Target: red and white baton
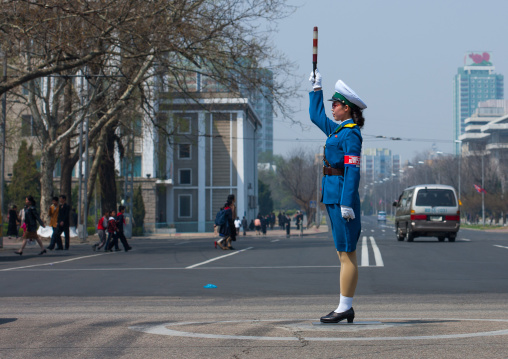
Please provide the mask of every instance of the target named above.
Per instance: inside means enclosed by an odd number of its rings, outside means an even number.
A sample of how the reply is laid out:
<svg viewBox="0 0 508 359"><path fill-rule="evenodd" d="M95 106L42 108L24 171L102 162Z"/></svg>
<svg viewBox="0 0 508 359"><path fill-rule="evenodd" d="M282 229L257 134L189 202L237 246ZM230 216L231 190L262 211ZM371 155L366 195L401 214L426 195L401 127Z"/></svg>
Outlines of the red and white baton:
<svg viewBox="0 0 508 359"><path fill-rule="evenodd" d="M313 34L313 63L314 81L315 79L315 72L317 68L317 63L318 43L318 27L314 27Z"/></svg>

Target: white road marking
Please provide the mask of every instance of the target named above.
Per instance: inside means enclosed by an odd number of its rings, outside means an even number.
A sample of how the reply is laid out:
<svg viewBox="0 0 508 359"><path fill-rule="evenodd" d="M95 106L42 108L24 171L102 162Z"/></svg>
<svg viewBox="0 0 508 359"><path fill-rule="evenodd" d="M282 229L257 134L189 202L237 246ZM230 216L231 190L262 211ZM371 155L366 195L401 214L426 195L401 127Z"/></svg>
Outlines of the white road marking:
<svg viewBox="0 0 508 359"><path fill-rule="evenodd" d="M375 241L374 237L370 236L370 240L373 248L375 260L376 262L376 266L381 267L385 266L382 258L381 253Z"/></svg>
<svg viewBox="0 0 508 359"><path fill-rule="evenodd" d="M369 266L369 262L368 247L367 238L365 235L362 239L362 252L361 265L362 267L367 266Z"/></svg>
<svg viewBox="0 0 508 359"><path fill-rule="evenodd" d="M20 267L17 267L2 269L0 271L9 271L13 270L29 268L43 266L48 266L57 264L62 263L78 260L92 257L110 254L112 254L115 252L107 252L109 253L104 253L86 256L73 258L56 262L46 263Z"/></svg>
<svg viewBox="0 0 508 359"><path fill-rule="evenodd" d="M375 232L376 231L372 229L371 232Z"/></svg>
<svg viewBox="0 0 508 359"><path fill-rule="evenodd" d="M281 319L273 320L236 320L208 322L173 322L161 324L138 325L127 327L131 330L150 334L171 336L193 338L231 340L249 340L272 341L298 341L302 340L309 341L329 342L344 341L391 341L451 339L457 339L508 335L508 329L483 332L459 333L428 335L401 336L385 337L379 336L375 337L355 336L352 337L348 336L343 337L339 336L327 337L298 337L294 336L288 337L280 337L258 336L240 335L216 334L192 332L187 332L170 328L180 326L198 324L222 324L227 327L232 323L247 323L252 324L266 322L280 322L295 321L295 319ZM499 322L497 321L508 322L508 320L484 319L467 319L425 318L429 320L441 321L446 320L458 321L459 320L466 321ZM402 319L398 318L382 318L381 320L400 320L404 321L411 320L421 320L421 318L406 318ZM305 323L313 319L299 320ZM386 324L381 323L380 328ZM348 326L353 324L343 324Z"/></svg>
<svg viewBox="0 0 508 359"><path fill-rule="evenodd" d="M495 245L494 246L496 247L508 249L508 247L507 246Z"/></svg>
<svg viewBox="0 0 508 359"><path fill-rule="evenodd" d="M244 251L252 249L254 247L248 247L248 248L236 251L232 253L214 258L211 259L203 262L192 265L190 266L184 268L186 269L192 269L199 266L212 262L218 260L234 255L235 255Z"/></svg>
<svg viewBox="0 0 508 359"><path fill-rule="evenodd" d="M468 239L462 238L461 241L467 241L468 242L472 240Z"/></svg>
<svg viewBox="0 0 508 359"><path fill-rule="evenodd" d="M279 239L275 239L277 240L273 240L270 242L277 242L281 240Z"/></svg>
<svg viewBox="0 0 508 359"><path fill-rule="evenodd" d="M384 228L383 230L382 228L382 232L385 232Z"/></svg>

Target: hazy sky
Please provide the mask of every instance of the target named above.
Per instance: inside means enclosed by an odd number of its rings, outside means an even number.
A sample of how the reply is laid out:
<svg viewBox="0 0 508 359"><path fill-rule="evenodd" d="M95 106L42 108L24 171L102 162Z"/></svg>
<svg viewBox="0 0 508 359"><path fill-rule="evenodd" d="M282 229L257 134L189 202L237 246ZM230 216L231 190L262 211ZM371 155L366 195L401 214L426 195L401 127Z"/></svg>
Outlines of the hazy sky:
<svg viewBox="0 0 508 359"><path fill-rule="evenodd" d="M311 123L308 114L308 93L311 89L308 78L312 68L312 32L314 25L319 27L319 44L318 67L323 77L323 89L326 97L333 95L335 82L340 78L348 84L369 106L364 112L366 123L362 131L364 138L363 148L389 148L404 160L412 158L415 153L430 149L434 139L438 149L446 153L452 153L453 133L453 79L458 67L463 66L464 56L467 51L492 51L491 58L497 73L503 74L508 82L508 0L417 1L403 0L352 0L348 1L328 0L289 0L290 4L299 6L298 10L290 17L280 22L279 31L274 37L276 47L297 64L295 71L302 79L300 90L293 102L297 112L293 118L307 126L290 126L289 121L278 118L274 119L274 153L285 155L297 146L303 145L318 151L325 139L325 135ZM389 141L372 138L377 135L415 139L411 141ZM331 104L327 103L328 116L331 117ZM305 139L298 144L288 139ZM312 139L316 142L306 142Z"/></svg>

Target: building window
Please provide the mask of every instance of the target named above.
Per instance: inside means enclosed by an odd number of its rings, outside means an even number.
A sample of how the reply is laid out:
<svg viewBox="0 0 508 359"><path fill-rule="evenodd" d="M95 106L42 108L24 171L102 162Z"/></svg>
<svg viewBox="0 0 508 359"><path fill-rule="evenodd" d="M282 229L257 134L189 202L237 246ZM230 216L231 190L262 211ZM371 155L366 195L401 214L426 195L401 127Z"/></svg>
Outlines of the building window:
<svg viewBox="0 0 508 359"><path fill-rule="evenodd" d="M190 159L192 158L191 149L191 144L179 144L178 147L178 158L181 159Z"/></svg>
<svg viewBox="0 0 508 359"><path fill-rule="evenodd" d="M192 195L188 194L184 194L186 195L179 195L178 198L178 214L179 218L191 218L192 216L192 207L191 205Z"/></svg>
<svg viewBox="0 0 508 359"><path fill-rule="evenodd" d="M21 118L21 135L25 137L36 136L36 133L34 125L33 117L30 115L22 115Z"/></svg>
<svg viewBox="0 0 508 359"><path fill-rule="evenodd" d="M191 169L179 169L179 184L182 185L191 185L192 181L192 174Z"/></svg>
<svg viewBox="0 0 508 359"><path fill-rule="evenodd" d="M187 117L182 117L184 118L178 118L177 121L177 132L180 134L190 134L191 132L191 119Z"/></svg>
<svg viewBox="0 0 508 359"><path fill-rule="evenodd" d="M141 170L142 156L138 155L135 155L133 159L131 164L131 159L129 159L124 157L122 160L122 176L130 176L131 169L132 167L133 176L136 177L141 177Z"/></svg>

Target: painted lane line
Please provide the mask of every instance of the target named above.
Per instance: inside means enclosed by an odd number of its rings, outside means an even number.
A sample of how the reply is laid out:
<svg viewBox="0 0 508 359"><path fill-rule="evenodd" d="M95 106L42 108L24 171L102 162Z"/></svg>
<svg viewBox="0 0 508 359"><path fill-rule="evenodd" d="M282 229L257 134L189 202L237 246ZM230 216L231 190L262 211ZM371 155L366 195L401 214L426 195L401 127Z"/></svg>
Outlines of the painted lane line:
<svg viewBox="0 0 508 359"><path fill-rule="evenodd" d="M365 266L369 266L369 260L368 247L367 238L365 235L362 239L362 251L361 266L363 267Z"/></svg>
<svg viewBox="0 0 508 359"><path fill-rule="evenodd" d="M495 245L494 246L496 247L508 249L508 247L507 246Z"/></svg>
<svg viewBox="0 0 508 359"><path fill-rule="evenodd" d="M381 253L375 241L374 237L370 236L371 245L372 245L374 253L375 260L376 262L376 266L381 267L385 266L382 258Z"/></svg>
<svg viewBox="0 0 508 359"><path fill-rule="evenodd" d="M371 232L375 232L376 231L372 229Z"/></svg>
<svg viewBox="0 0 508 359"><path fill-rule="evenodd" d="M277 242L281 240L279 239L274 240L270 241L273 243L273 242Z"/></svg>
<svg viewBox="0 0 508 359"><path fill-rule="evenodd" d="M92 255L74 258L69 259L61 261L34 265L19 267L17 267L2 269L0 271L8 271L22 269L35 267L46 266L68 262L88 258L105 255L109 254L113 254L115 252L108 252L110 253L105 253Z"/></svg>
<svg viewBox="0 0 508 359"><path fill-rule="evenodd" d="M468 239L463 238L463 239L460 240L463 241L467 241L468 242L472 240Z"/></svg>
<svg viewBox="0 0 508 359"><path fill-rule="evenodd" d="M221 256L199 263L186 267L184 268L187 269L192 269L199 266L212 262L218 260L223 259L223 258L238 254L239 253L252 249L254 247L248 247L248 248L240 250L237 251L226 255Z"/></svg>
<svg viewBox="0 0 508 359"><path fill-rule="evenodd" d="M385 229L382 229L382 232L385 232Z"/></svg>

